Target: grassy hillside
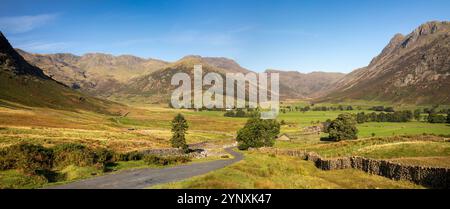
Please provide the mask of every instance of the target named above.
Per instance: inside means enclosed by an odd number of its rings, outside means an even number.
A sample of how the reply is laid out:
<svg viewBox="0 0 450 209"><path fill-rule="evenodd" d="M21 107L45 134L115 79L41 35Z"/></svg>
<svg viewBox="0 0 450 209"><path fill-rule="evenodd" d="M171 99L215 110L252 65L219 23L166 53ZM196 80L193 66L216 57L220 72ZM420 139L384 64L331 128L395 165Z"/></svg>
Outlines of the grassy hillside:
<svg viewBox="0 0 450 209"><path fill-rule="evenodd" d="M185 57L185 58L169 65L162 69L149 74L131 79L127 84L123 86L113 93L110 99L127 102L128 103L132 102L152 104L153 103L161 103L168 104L170 100L172 91L178 86L172 86L171 83L172 76L178 73L185 73L189 75L191 79L191 86L193 90L194 69L194 65L202 64L202 70L204 75L210 72L218 73L220 75L224 78L225 74L229 70L220 68L210 65L202 59L198 57ZM205 90L210 87L204 87Z"/></svg>
<svg viewBox="0 0 450 209"><path fill-rule="evenodd" d="M120 107L121 105L111 102L90 97L73 90L49 77L39 68L28 63L20 54L15 51L6 38L0 32L0 104L3 106L10 106L21 105L33 107L45 107L54 109L75 110L84 110L105 113L112 113L111 109L115 107Z"/></svg>
<svg viewBox="0 0 450 209"><path fill-rule="evenodd" d="M340 73L316 72L306 73L302 73L295 71L266 70L265 73L278 73L280 81L280 96L282 100L289 99L301 99L317 97L317 95L321 95L324 91L332 87L333 84L338 80L342 78L346 74Z"/></svg>
<svg viewBox="0 0 450 209"><path fill-rule="evenodd" d="M3 106L14 106L15 103L27 106L38 107L44 107L56 109L71 110L85 110L104 113L112 113L113 106L120 107L119 104L83 95L83 94L76 92L65 86L53 80L48 79L44 79L28 76L12 76L8 74L0 72L0 101Z"/></svg>
<svg viewBox="0 0 450 209"><path fill-rule="evenodd" d="M32 54L18 49L17 51L30 63L42 69L45 74L62 83L72 88L81 90L97 96L106 96L110 95L112 91L122 85L131 78L150 73L162 68L168 63L154 59L146 59L128 55L115 56L107 54L97 53L91 53L80 56L66 53L50 54Z"/></svg>

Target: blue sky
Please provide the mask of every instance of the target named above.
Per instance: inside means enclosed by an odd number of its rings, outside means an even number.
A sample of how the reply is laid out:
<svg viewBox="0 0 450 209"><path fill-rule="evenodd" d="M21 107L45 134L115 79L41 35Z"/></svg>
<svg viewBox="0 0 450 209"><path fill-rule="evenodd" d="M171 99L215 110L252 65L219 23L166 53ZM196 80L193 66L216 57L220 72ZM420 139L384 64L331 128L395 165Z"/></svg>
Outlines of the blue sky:
<svg viewBox="0 0 450 209"><path fill-rule="evenodd" d="M407 34L422 23L432 20L450 20L450 1L446 0L311 0L307 1L295 0L175 0L153 1L103 1L99 0L85 1L42 1L2 0L0 11L0 29L15 47L37 53L69 52L79 55L90 52L102 52L116 55L130 54L146 58L156 58L170 61L174 61L186 55L194 54L198 55L228 57L234 59L246 68L257 71L268 69L295 70L302 72L320 71L347 72L366 65L375 57L396 33Z"/></svg>

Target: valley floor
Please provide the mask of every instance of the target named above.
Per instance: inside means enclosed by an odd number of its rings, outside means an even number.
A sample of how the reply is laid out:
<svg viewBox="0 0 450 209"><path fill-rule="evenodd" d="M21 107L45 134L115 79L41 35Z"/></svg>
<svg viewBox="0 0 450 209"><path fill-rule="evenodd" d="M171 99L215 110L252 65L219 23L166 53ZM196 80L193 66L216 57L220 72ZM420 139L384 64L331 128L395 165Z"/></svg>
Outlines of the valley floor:
<svg viewBox="0 0 450 209"><path fill-rule="evenodd" d="M175 110L156 105L130 106L121 110L119 116L115 116L83 111L73 111L17 106L0 106L0 148L23 142L38 144L48 147L67 142L80 143L90 147L99 147L106 148L119 152L165 148L170 147L170 122L177 113L182 113L190 123L186 141L190 144L202 143L206 147L220 147L234 143L236 131L244 125L247 119L224 117L222 111L207 111L199 112L187 110ZM387 159L405 164L450 168L450 148L448 136L450 129L449 124L431 124L423 122L393 123L366 123L358 125L360 140L341 142L337 143L320 141L321 135L305 134L303 128L313 126L328 119L333 119L343 111L309 111L304 113L296 112L280 113L278 120L285 122L280 131L290 137L291 141L277 141L274 147L284 149L296 149L316 152L325 157L352 156L356 155L380 159ZM251 151L244 153L244 160L230 166L196 177L177 182L154 186L154 188L423 188L410 182L397 181L351 169L331 171L322 171L309 162L286 156L274 156ZM38 177L25 176L14 170L0 171L0 188L38 188L49 184ZM67 176L59 183L64 183L104 174L96 168L70 166L60 171ZM142 162L119 162L112 170L149 167ZM218 149L210 151L221 153ZM361 111L345 111L353 113Z"/></svg>

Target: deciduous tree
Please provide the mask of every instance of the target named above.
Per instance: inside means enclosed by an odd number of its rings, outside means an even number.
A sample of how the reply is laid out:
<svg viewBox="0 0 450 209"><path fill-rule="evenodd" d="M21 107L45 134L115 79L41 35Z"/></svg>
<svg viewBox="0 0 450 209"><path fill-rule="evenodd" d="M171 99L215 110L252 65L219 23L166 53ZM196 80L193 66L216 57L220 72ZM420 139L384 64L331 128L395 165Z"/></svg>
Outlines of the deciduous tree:
<svg viewBox="0 0 450 209"><path fill-rule="evenodd" d="M347 140L357 139L357 135L358 131L356 127L356 121L351 114L340 114L336 119L332 121L328 127L329 139L336 141Z"/></svg>
<svg viewBox="0 0 450 209"><path fill-rule="evenodd" d="M237 140L239 144L239 149L243 150L247 150L249 148L255 148L267 146L273 146L275 141L276 136L280 133L280 124L275 120L265 120L258 117L251 117L247 122L243 128L238 131L237 136Z"/></svg>

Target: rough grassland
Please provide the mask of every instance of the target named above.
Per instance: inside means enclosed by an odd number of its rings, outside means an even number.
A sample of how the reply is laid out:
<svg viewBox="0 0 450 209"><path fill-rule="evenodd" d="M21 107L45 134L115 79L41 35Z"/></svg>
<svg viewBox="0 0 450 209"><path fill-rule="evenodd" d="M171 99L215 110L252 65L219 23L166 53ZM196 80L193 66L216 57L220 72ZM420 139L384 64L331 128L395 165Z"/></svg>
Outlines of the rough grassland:
<svg viewBox="0 0 450 209"><path fill-rule="evenodd" d="M236 164L201 176L178 182L159 185L151 188L205 188L212 189L223 188L227 189L234 188L239 188L278 189L285 188L289 189L298 188L313 188L317 189L324 188L422 188L410 182L400 181L395 181L382 177L368 174L361 171L351 169L332 171L323 171L315 167L312 162L304 161L297 158L282 156L277 156L251 152L246 152L244 160Z"/></svg>
<svg viewBox="0 0 450 209"><path fill-rule="evenodd" d="M122 114L129 113L125 116L113 116L84 111L75 111L56 110L44 108L14 108L0 107L0 147L8 146L20 142L29 142L38 144L49 145L72 142L84 144L95 147L106 147L121 152L136 150L170 147L169 140L171 136L170 127L170 121L179 112L185 114L190 126L187 137L187 143L210 142L220 144L228 144L232 143L236 130L243 125L246 119L224 118L221 112L198 112L183 110L174 110L155 106L150 108L138 108L130 107Z"/></svg>

